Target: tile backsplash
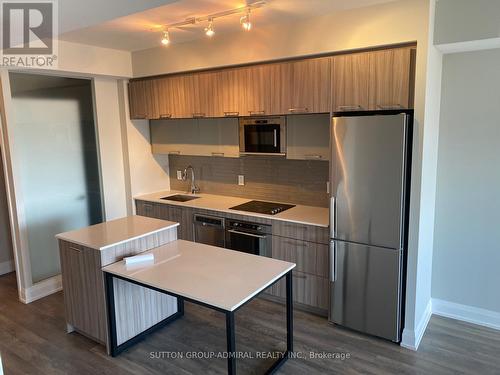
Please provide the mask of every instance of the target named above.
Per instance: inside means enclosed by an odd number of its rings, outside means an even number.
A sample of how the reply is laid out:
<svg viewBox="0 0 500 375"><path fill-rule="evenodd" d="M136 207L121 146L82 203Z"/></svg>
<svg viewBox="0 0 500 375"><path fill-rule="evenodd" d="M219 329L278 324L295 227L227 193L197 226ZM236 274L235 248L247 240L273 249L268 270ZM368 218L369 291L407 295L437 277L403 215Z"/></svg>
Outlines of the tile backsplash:
<svg viewBox="0 0 500 375"><path fill-rule="evenodd" d="M188 191L190 186L190 182L177 180L177 170L182 170L189 165L193 166L197 183L202 192L206 193L241 197L255 199L276 201L315 206L328 207L327 183L329 175L329 163L325 161L313 161L289 160L282 158L249 157L235 158L171 155L169 155L169 169L171 189L175 190ZM245 186L238 186L238 175L245 175Z"/></svg>

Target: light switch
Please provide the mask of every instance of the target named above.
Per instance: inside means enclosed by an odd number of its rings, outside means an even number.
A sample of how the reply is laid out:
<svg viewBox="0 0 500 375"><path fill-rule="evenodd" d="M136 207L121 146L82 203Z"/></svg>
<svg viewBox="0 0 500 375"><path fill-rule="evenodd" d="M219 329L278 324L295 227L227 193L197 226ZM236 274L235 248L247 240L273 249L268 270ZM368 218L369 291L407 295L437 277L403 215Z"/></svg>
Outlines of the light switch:
<svg viewBox="0 0 500 375"><path fill-rule="evenodd" d="M238 175L238 185L243 186L245 185L245 182L244 175Z"/></svg>
<svg viewBox="0 0 500 375"><path fill-rule="evenodd" d="M182 172L181 170L177 170L177 180L182 180Z"/></svg>

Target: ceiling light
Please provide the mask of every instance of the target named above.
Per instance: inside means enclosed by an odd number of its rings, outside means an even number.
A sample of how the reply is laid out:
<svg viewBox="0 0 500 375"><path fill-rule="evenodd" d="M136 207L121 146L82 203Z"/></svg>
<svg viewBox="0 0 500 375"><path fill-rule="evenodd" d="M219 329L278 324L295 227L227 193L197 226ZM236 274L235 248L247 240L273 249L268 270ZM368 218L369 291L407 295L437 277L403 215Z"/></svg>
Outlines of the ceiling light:
<svg viewBox="0 0 500 375"><path fill-rule="evenodd" d="M247 31L251 30L252 26L252 24L250 21L250 9L248 9L247 12L248 13L240 18L240 23L243 29Z"/></svg>
<svg viewBox="0 0 500 375"><path fill-rule="evenodd" d="M161 43L166 46L167 45L170 43L169 33L167 29L166 31L163 31L163 36L161 40Z"/></svg>
<svg viewBox="0 0 500 375"><path fill-rule="evenodd" d="M208 37L212 37L215 33L213 23L213 19L209 19L209 21L208 25L205 29L205 33Z"/></svg>

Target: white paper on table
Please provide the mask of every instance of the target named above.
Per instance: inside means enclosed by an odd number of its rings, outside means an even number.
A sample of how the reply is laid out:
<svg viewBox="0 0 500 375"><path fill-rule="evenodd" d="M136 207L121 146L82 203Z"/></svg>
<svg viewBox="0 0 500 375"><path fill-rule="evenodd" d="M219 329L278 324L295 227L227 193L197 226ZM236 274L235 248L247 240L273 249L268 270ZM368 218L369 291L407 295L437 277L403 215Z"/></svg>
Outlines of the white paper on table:
<svg viewBox="0 0 500 375"><path fill-rule="evenodd" d="M153 262L154 262L154 254L150 253L146 254L141 254L129 257L124 258L126 266L127 265L131 265L140 263Z"/></svg>

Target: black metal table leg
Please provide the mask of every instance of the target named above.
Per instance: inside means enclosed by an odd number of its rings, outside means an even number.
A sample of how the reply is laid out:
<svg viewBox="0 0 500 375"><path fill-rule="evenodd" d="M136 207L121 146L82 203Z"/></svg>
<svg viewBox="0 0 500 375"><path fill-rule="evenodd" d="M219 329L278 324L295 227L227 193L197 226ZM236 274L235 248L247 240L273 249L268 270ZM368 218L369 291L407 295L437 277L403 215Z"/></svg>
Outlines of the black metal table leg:
<svg viewBox="0 0 500 375"><path fill-rule="evenodd" d="M227 351L228 359L227 357L228 373L230 375L236 374L236 368L235 345L235 331L234 312L228 311L226 314L226 324L227 346Z"/></svg>
<svg viewBox="0 0 500 375"><path fill-rule="evenodd" d="M179 315L180 316L184 315L184 299L181 297L177 297L177 312Z"/></svg>
<svg viewBox="0 0 500 375"><path fill-rule="evenodd" d="M113 276L108 273L104 273L105 279L106 296L107 302L108 326L108 346L109 354L113 357L115 357L117 353L116 318L115 311L114 289L113 282Z"/></svg>
<svg viewBox="0 0 500 375"><path fill-rule="evenodd" d="M292 287L293 289L292 276L292 270L286 274L286 307L287 313L286 311L287 317L287 348L288 356L293 350L293 294Z"/></svg>

